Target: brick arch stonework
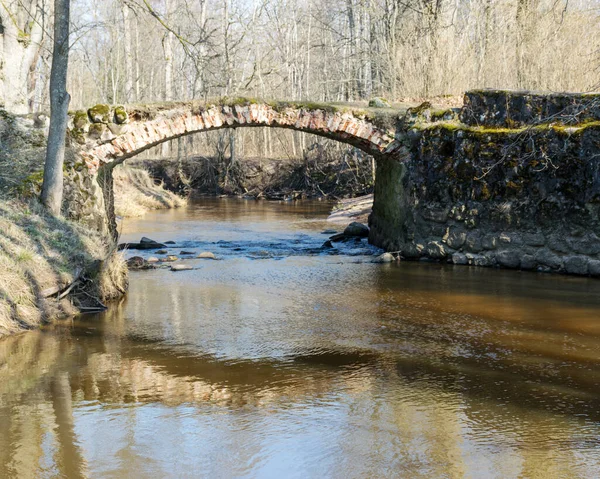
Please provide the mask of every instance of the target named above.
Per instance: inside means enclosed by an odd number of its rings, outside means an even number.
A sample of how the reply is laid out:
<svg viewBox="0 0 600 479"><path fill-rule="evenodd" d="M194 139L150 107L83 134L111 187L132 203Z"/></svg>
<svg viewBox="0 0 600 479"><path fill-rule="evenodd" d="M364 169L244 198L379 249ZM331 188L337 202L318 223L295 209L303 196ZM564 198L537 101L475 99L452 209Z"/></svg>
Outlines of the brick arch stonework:
<svg viewBox="0 0 600 479"><path fill-rule="evenodd" d="M379 158L395 154L402 146L395 140L392 128L377 127L366 112L358 108L316 104L308 104L238 100L233 104L225 99L212 104L191 102L185 103L167 103L138 106L121 106L97 105L89 109L71 113L68 133L76 158L79 174L75 174L69 189L74 200L70 203L80 203L77 193L83 189L87 198L96 197L95 212L85 211L91 208L75 208L74 217L95 217L93 223L116 234L112 185L112 168L127 159L164 142L187 135L227 128L250 127L271 127L289 129L318 135L349 144Z"/></svg>

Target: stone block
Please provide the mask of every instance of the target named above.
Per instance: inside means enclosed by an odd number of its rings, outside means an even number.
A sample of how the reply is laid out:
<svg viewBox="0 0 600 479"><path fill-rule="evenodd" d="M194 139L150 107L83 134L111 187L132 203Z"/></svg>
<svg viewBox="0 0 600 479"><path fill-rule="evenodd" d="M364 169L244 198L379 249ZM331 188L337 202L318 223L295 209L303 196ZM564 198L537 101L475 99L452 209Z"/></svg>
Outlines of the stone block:
<svg viewBox="0 0 600 479"><path fill-rule="evenodd" d="M567 242L574 252L584 255L596 255L600 253L600 238L594 234L586 234L585 236L578 238L569 238Z"/></svg>
<svg viewBox="0 0 600 479"><path fill-rule="evenodd" d="M536 262L553 270L560 270L563 266L563 260L557 255L548 249L544 248L536 253L535 258Z"/></svg>
<svg viewBox="0 0 600 479"><path fill-rule="evenodd" d="M452 256L452 263L458 265L468 265L469 261L466 255L462 253L454 253Z"/></svg>
<svg viewBox="0 0 600 479"><path fill-rule="evenodd" d="M510 250L500 251L496 256L496 259L499 264L504 267L513 269L519 267L521 262L520 257L518 251Z"/></svg>
<svg viewBox="0 0 600 479"><path fill-rule="evenodd" d="M483 237L482 241L482 245L483 249L490 250L496 249L498 242L497 237L492 234L488 234Z"/></svg>
<svg viewBox="0 0 600 479"><path fill-rule="evenodd" d="M466 239L466 247L470 252L477 253L482 251L483 247L482 245L481 234L477 232L473 232L468 235Z"/></svg>
<svg viewBox="0 0 600 479"><path fill-rule="evenodd" d="M571 256L567 257L564 263L566 272L570 274L579 275L587 275L589 272L589 259L583 256Z"/></svg>
<svg viewBox="0 0 600 479"><path fill-rule="evenodd" d="M424 245L417 243L408 243L402 250L402 256L408 259L415 259L420 258L423 254L424 249Z"/></svg>
<svg viewBox="0 0 600 479"><path fill-rule="evenodd" d="M452 229L449 233L446 241L449 247L455 249L459 249L465 244L467 236L466 232L456 229Z"/></svg>
<svg viewBox="0 0 600 479"><path fill-rule="evenodd" d="M598 260L590 260L588 265L590 274L595 277L600 277L600 261Z"/></svg>
<svg viewBox="0 0 600 479"><path fill-rule="evenodd" d="M448 256L448 252L445 246L441 242L433 241L428 243L425 249L425 254L430 257L436 259L443 259Z"/></svg>
<svg viewBox="0 0 600 479"><path fill-rule="evenodd" d="M545 244L545 238L543 234L539 233L525 233L523 236L523 241L526 245L531 246L544 246Z"/></svg>
<svg viewBox="0 0 600 479"><path fill-rule="evenodd" d="M565 254L570 252L569 247L564 237L557 234L549 235L547 242L547 246L554 251Z"/></svg>
<svg viewBox="0 0 600 479"><path fill-rule="evenodd" d="M529 254L526 254L521 257L521 263L520 265L521 269L530 271L536 269L537 265L537 261L536 261L534 256Z"/></svg>

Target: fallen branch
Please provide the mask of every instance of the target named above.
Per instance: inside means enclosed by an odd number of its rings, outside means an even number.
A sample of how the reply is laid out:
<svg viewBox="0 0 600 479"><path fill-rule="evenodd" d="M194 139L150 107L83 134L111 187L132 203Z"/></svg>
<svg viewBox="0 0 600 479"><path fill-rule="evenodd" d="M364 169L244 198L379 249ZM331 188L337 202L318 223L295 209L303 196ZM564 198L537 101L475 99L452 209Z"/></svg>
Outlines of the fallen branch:
<svg viewBox="0 0 600 479"><path fill-rule="evenodd" d="M40 295L45 299L54 296L58 295L57 299L61 299L69 293L80 280L83 269L78 268L75 273L73 281L65 285L51 287L41 291Z"/></svg>

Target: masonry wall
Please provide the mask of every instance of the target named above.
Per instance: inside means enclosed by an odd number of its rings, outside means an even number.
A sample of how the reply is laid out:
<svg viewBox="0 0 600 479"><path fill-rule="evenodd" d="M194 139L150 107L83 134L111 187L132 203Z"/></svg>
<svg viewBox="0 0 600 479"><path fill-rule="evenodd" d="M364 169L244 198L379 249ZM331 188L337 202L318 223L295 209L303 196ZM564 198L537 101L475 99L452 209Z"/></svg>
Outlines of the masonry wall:
<svg viewBox="0 0 600 479"><path fill-rule="evenodd" d="M410 260L439 261L462 265L491 266L529 270L600 276L600 122L587 115L585 122L567 121L573 117L573 106L566 121L560 121L560 113L553 112L553 122L545 124L543 116L524 128L534 109L526 100L511 100L522 107L525 119L516 108L506 115L506 95L495 103L493 98L485 98L486 92L479 92L478 102L466 101L467 105L477 104L477 118L483 121L488 114L494 124L474 126L457 120L466 112L456 112L456 120L431 123L431 113L422 112L400 128L397 137L410 145L410 154L389 166L390 159L379 161L374 211L371 220L371 241L389 251L401 251L403 257ZM549 100L527 93L528 97L541 104ZM511 129L503 122L508 118L520 127ZM485 105L499 113L486 113ZM490 96L499 97L498 92L489 92ZM399 197L392 202L390 195Z"/></svg>

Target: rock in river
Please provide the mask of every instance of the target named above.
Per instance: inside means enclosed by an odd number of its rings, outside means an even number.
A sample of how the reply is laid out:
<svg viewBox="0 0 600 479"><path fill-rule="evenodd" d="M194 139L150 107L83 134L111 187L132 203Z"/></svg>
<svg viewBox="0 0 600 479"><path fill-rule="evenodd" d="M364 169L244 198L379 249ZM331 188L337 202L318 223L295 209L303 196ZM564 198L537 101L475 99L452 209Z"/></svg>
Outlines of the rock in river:
<svg viewBox="0 0 600 479"><path fill-rule="evenodd" d="M390 253L384 253L376 258L374 261L376 263L390 263L395 261L395 257Z"/></svg>
<svg viewBox="0 0 600 479"><path fill-rule="evenodd" d="M217 259L213 253L209 252L201 252L197 257L197 258L202 259L210 259L215 260Z"/></svg>
<svg viewBox="0 0 600 479"><path fill-rule="evenodd" d="M127 260L127 265L130 270L140 270L151 269L155 267L153 266L143 258L139 256L135 256L130 258Z"/></svg>
<svg viewBox="0 0 600 479"><path fill-rule="evenodd" d="M191 270L194 268L188 265L178 264L176 265L172 265L170 269L172 270L170 271L186 271Z"/></svg>
<svg viewBox="0 0 600 479"><path fill-rule="evenodd" d="M165 245L157 242L146 237L143 237L139 243L125 243L119 244L118 248L119 250L128 249L145 250L158 249L165 248Z"/></svg>
<svg viewBox="0 0 600 479"><path fill-rule="evenodd" d="M179 259L178 257L173 255L169 255L169 256L160 259L160 262L174 262L178 260Z"/></svg>
<svg viewBox="0 0 600 479"><path fill-rule="evenodd" d="M344 231L344 235L348 236L365 237L369 237L369 227L361 223L353 222L349 225L348 225Z"/></svg>

